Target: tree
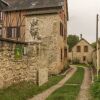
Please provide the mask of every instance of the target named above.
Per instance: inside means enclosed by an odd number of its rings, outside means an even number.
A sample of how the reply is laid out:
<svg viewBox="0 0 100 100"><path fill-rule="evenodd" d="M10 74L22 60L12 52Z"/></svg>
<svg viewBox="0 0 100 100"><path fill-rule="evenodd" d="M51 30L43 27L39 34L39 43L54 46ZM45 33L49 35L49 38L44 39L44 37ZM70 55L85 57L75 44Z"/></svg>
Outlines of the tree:
<svg viewBox="0 0 100 100"><path fill-rule="evenodd" d="M94 42L90 45L92 45L92 47L96 49L96 42ZM98 41L99 43L99 47L100 45L100 37Z"/></svg>
<svg viewBox="0 0 100 100"><path fill-rule="evenodd" d="M69 35L67 39L67 42L69 47L69 51L71 51L73 46L77 44L79 41L79 36L75 35Z"/></svg>

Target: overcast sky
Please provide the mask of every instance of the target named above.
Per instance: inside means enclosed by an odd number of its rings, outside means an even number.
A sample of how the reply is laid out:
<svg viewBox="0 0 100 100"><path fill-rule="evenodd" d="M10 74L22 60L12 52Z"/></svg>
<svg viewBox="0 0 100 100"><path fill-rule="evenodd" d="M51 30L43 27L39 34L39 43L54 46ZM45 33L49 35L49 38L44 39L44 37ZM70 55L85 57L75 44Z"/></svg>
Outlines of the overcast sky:
<svg viewBox="0 0 100 100"><path fill-rule="evenodd" d="M68 28L68 33L71 34L76 34L78 35L83 34L83 37L89 41L90 42L91 42L95 41L96 27L96 14L99 13L100 15L100 0L68 0L69 17ZM99 35L100 33L100 25L99 26ZM100 20L99 23L100 24Z"/></svg>

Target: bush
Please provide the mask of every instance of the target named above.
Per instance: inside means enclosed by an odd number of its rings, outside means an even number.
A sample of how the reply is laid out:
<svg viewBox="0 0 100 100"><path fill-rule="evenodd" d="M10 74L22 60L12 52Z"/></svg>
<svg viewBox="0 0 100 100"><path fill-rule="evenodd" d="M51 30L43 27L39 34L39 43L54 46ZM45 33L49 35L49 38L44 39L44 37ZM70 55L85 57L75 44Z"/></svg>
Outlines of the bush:
<svg viewBox="0 0 100 100"><path fill-rule="evenodd" d="M79 64L80 63L79 59L76 58L72 60L72 63L75 64Z"/></svg>
<svg viewBox="0 0 100 100"><path fill-rule="evenodd" d="M68 69L69 69L69 63L65 63L64 67L61 72L60 74L63 73Z"/></svg>
<svg viewBox="0 0 100 100"><path fill-rule="evenodd" d="M100 100L100 76L98 80L95 80L94 84L91 86L91 91L92 95L95 99L93 100Z"/></svg>

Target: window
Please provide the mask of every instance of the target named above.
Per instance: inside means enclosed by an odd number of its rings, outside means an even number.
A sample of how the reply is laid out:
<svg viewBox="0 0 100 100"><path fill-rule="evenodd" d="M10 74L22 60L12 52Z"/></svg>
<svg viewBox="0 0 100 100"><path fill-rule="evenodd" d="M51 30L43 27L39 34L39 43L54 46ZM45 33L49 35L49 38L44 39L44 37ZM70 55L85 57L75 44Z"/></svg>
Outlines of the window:
<svg viewBox="0 0 100 100"><path fill-rule="evenodd" d="M0 37L2 37L2 28L0 28Z"/></svg>
<svg viewBox="0 0 100 100"><path fill-rule="evenodd" d="M60 35L63 36L64 28L63 30L63 25L60 21Z"/></svg>
<svg viewBox="0 0 100 100"><path fill-rule="evenodd" d="M64 51L64 56L66 59L67 55L67 48L65 48Z"/></svg>
<svg viewBox="0 0 100 100"><path fill-rule="evenodd" d="M77 52L81 52L81 47L79 46L77 46Z"/></svg>
<svg viewBox="0 0 100 100"><path fill-rule="evenodd" d="M83 61L86 61L86 56L83 56Z"/></svg>
<svg viewBox="0 0 100 100"><path fill-rule="evenodd" d="M0 20L3 20L3 14L4 13L0 12Z"/></svg>
<svg viewBox="0 0 100 100"><path fill-rule="evenodd" d="M62 59L63 53L62 55L63 52L61 48L61 63L62 61L63 57Z"/></svg>
<svg viewBox="0 0 100 100"><path fill-rule="evenodd" d="M88 46L84 46L84 52L88 52Z"/></svg>
<svg viewBox="0 0 100 100"><path fill-rule="evenodd" d="M0 47L3 47L3 41L0 41Z"/></svg>
<svg viewBox="0 0 100 100"><path fill-rule="evenodd" d="M20 27L7 27L7 38L19 38L20 36Z"/></svg>

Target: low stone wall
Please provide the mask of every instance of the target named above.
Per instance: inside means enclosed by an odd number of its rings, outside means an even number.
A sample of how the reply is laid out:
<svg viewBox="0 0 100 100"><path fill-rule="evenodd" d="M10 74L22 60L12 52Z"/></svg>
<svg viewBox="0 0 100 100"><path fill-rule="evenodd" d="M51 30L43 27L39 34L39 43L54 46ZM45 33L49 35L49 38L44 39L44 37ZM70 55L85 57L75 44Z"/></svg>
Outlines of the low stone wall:
<svg viewBox="0 0 100 100"><path fill-rule="evenodd" d="M36 49L40 47L40 44L33 44L25 46L27 49L28 50L26 54L23 54L21 59L15 59L15 55L14 53L15 46L13 45L17 45L15 44L12 45L14 46L13 48L11 47L9 47L9 43L4 43L7 45L3 47L0 50L0 88L7 87L11 85L12 84L13 84L23 81L31 81L36 84L38 80L38 76L37 78L39 68L44 68L47 66L43 66L47 64L45 63L41 64L42 61L40 56L43 56L40 53L39 48L38 50ZM47 80L45 81L44 79L44 83L48 81ZM48 77L48 74L46 74L47 76L45 77Z"/></svg>
<svg viewBox="0 0 100 100"><path fill-rule="evenodd" d="M0 88L10 86L12 84L17 83L23 81L32 81L33 83L41 85L48 81L48 73L51 74L56 74L60 73L63 68L64 64L63 63L64 57L62 57L63 58L61 62L61 47L60 49L59 44L59 43L57 39L59 37L52 35L41 39L41 41L34 41L26 45L21 44L22 47L23 45L23 53L21 59L16 59L15 54L15 52L16 44L12 43L13 44L7 43L5 43L5 46L0 49ZM45 77L44 79L43 77L44 75ZM40 75L41 77L39 77ZM48 70L45 70L46 69Z"/></svg>

